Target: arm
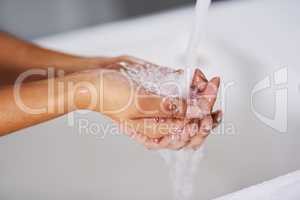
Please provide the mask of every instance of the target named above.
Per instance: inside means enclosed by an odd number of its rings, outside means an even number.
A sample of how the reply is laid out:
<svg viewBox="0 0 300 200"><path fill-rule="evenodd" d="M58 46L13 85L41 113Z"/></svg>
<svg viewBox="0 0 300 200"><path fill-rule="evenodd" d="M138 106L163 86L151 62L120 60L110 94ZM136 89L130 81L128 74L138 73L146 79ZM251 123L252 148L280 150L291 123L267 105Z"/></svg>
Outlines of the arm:
<svg viewBox="0 0 300 200"><path fill-rule="evenodd" d="M150 94L146 94L129 84L127 79L118 72L110 70L92 70L68 75L64 77L26 83L20 84L20 89L10 86L0 87L0 136L53 119L77 109L89 109L106 115L119 124L122 131L150 149L158 149L162 148L179 149L185 146L189 148L196 148L200 146L207 136L211 128L215 127L220 122L221 112L214 113L194 123L187 123L185 116L187 110L185 101L180 101L172 99L166 98ZM214 87L207 86L201 93L209 93L211 97L216 95L216 90L219 83L218 79L212 79L208 84ZM174 128L183 130L179 141L173 142L172 135ZM49 85L52 86L52 92L49 92ZM212 109L213 101L208 109ZM73 87L67 86L71 83ZM93 104L93 98L96 98ZM45 110L36 110L41 108ZM202 85L201 81L198 85Z"/></svg>
<svg viewBox="0 0 300 200"><path fill-rule="evenodd" d="M76 109L72 106L66 97L68 97L72 91L68 91L65 86L63 90L58 91L58 85L65 82L68 79L76 82L78 78L70 78L72 77L64 79L51 79L32 82L22 84L19 89L14 86L8 86L0 87L0 136L2 136L17 130L35 125L36 124L50 120L58 117ZM79 108L84 108L84 103L85 101L76 94L71 94L77 97L74 99L75 105ZM48 85L53 85L53 95L48 92Z"/></svg>
<svg viewBox="0 0 300 200"><path fill-rule="evenodd" d="M24 83L17 83L13 86L8 86L0 87L0 136L53 119L70 112L80 109L85 109L102 113L109 117L119 124L124 123L135 128L136 126L141 127L141 124L136 124L135 119L161 117L169 117L174 114L168 108L174 108L175 103L164 99L157 95L147 94L130 84L128 79L119 72L112 70L92 70L88 71L73 73L63 77ZM141 130L141 132L148 136L154 136L153 130Z"/></svg>
<svg viewBox="0 0 300 200"><path fill-rule="evenodd" d="M86 57L68 54L47 49L25 41L19 39L11 35L6 33L0 32L0 83L13 83L13 82L19 74L29 69L35 68L46 69L50 67L62 70L67 73L96 68L102 68L115 63L123 61L131 63L145 63L142 60L127 56L109 57Z"/></svg>

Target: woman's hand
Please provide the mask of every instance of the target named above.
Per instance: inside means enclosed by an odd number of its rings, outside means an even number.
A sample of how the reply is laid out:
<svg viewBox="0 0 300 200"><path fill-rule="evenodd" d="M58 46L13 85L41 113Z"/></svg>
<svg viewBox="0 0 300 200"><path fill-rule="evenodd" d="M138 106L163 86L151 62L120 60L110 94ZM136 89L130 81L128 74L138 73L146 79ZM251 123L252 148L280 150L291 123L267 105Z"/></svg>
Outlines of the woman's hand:
<svg viewBox="0 0 300 200"><path fill-rule="evenodd" d="M74 110L74 107L85 109L91 109L103 113L119 123L127 125L140 132L143 137L153 138L156 143L161 137L170 132L168 128L160 128L166 124L178 124L173 122L169 123L160 122L161 118L173 119L186 117L180 124L185 124L186 121L193 120L209 115L209 112L214 102L214 98L207 98L206 101L198 99L188 102L181 99L163 98L148 92L137 86L132 87L124 77L120 76L119 72L115 71L116 74L105 73L105 75L99 77L99 69L119 69L123 66L117 63L121 63L145 65L150 64L144 61L130 56L108 57L97 57L89 58L55 51L38 46L19 39L7 33L0 33L0 43L3 48L0 51L0 84L6 85L0 90L4 95L1 96L2 113L0 120L5 125L0 132L7 134L13 131L55 118L61 115ZM17 102L14 101L14 90L13 83L21 73L34 68L42 69L46 70L50 68L54 68L58 70L63 70L67 75L65 78L57 77L42 81L40 76L27 79L28 83L24 83L20 92L25 95L24 99L32 106L36 104L46 106L51 98L54 104L51 112L44 112L38 115L25 112L17 106ZM49 96L50 92L47 92L50 83L56 88L55 95ZM62 82L68 83L72 82L76 87L68 84L66 88L60 88ZM75 98L75 105L65 98L71 96ZM155 129L143 128L148 124L152 124ZM208 94L211 90L204 91L201 95ZM37 96L32 95L32 91L40 94ZM198 113L196 110L200 108L203 109ZM92 70L83 73L82 70ZM185 116L188 103L188 106L187 115ZM35 83L30 81L35 79Z"/></svg>
<svg viewBox="0 0 300 200"><path fill-rule="evenodd" d="M147 148L153 150L166 149L179 150L183 148L192 149L196 150L196 149L200 148L205 140L209 135L212 129L216 128L220 124L222 117L222 111L217 111L206 117L201 120L196 120L185 122L185 120L163 119L159 122L161 125L165 123L170 127L168 134L158 139L154 139L146 138L141 134L134 132L129 132L129 136L130 136L138 142L145 146ZM180 131L178 134L178 129Z"/></svg>
<svg viewBox="0 0 300 200"><path fill-rule="evenodd" d="M165 118L183 118L186 112L186 101L182 99L177 98L163 97L149 92L135 83L120 72L115 70L91 70L70 75L70 80L77 80L75 85L76 91L76 97L77 107L81 109L88 109L99 112L109 117L114 121L121 125L122 129L126 132L131 132L128 130L133 130L150 139L161 138L169 133L169 127L165 127L166 124L160 124L154 119Z"/></svg>
<svg viewBox="0 0 300 200"><path fill-rule="evenodd" d="M0 87L1 96L0 101L0 121L3 126L0 126L0 136L8 134L14 131L56 118L67 113L80 109L88 109L102 113L119 123L136 129L144 126L136 122L139 118L172 117L184 115L186 104L183 100L164 98L147 92L130 81L120 72L116 70L91 70L89 71L72 73L68 75L64 76L55 77L43 80L30 82L23 82L20 79L15 85L11 85ZM158 132L145 129L144 136L153 138L162 137L163 133Z"/></svg>
<svg viewBox="0 0 300 200"><path fill-rule="evenodd" d="M212 109L215 102L220 82L219 78L214 78L208 81L204 75L200 70L196 70L193 79L191 86L188 100L187 111L185 117L181 119L164 118L157 120L157 126L163 126L168 127L168 134L162 138L154 140L145 139L141 134L135 133L130 134L139 142L143 144L150 149L161 149L165 148L170 149L175 149L187 148L198 149L203 143L208 136L212 129L216 127L221 121L222 115L222 111L217 111L212 113Z"/></svg>

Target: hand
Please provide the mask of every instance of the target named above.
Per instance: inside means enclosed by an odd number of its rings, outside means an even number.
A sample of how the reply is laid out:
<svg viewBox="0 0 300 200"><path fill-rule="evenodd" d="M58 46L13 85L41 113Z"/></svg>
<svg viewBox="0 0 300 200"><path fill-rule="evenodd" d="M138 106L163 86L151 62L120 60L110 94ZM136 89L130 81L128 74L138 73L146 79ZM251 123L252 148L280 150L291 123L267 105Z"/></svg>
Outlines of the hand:
<svg viewBox="0 0 300 200"><path fill-rule="evenodd" d="M76 93L76 101L81 109L88 109L99 112L109 117L122 126L125 132L130 132L125 129L131 129L142 134L145 137L154 139L156 138L160 138L168 133L168 129L163 127L154 120L157 118L170 118L183 117L186 112L186 103L183 99L166 97L162 97L147 91L143 88L137 85L120 72L115 70L90 70L73 74L73 79L78 80L76 87L78 91Z"/></svg>
<svg viewBox="0 0 300 200"><path fill-rule="evenodd" d="M209 82L205 76L200 70L196 70L195 75L192 82L187 111L187 118L194 118L199 119L198 124L199 122L200 130L197 134L193 135L186 147L196 149L200 148L204 141L207 137L212 129L217 126L220 122L222 117L222 111L217 111L213 113L212 112L213 107L215 103L220 83L220 79L218 77L212 78Z"/></svg>
<svg viewBox="0 0 300 200"><path fill-rule="evenodd" d="M179 149L185 147L193 149L199 147L210 132L210 130L220 122L221 118L221 111L211 113L216 97L219 84L219 78L214 78L210 81L207 80L200 70L196 71L192 82L190 94L188 100L163 98L154 94L149 93L143 89L131 84L130 80L119 72L114 70L91 70L84 73L86 77L80 80L92 81L93 85L100 86L101 84L102 98L104 100L91 109L96 111L101 112L120 124L121 129L127 134L150 149L158 149L162 148ZM82 91L83 96L89 96L89 91ZM85 97L83 102L88 102L92 99ZM102 80L102 85L98 80Z"/></svg>
<svg viewBox="0 0 300 200"><path fill-rule="evenodd" d="M154 139L147 138L140 134L133 132L132 131L129 135L138 142L142 144L147 148L153 150L166 149L179 150L183 148L196 150L200 148L205 140L209 135L212 129L216 128L220 124L222 117L222 111L217 111L211 114L211 118L208 116L201 120L192 121L188 123L184 124L182 120L177 120L165 119L164 121L168 123L174 123L172 127L176 127L175 123L176 125L184 130L180 134L169 132L169 134L159 139ZM166 121L169 120L169 122Z"/></svg>
<svg viewBox="0 0 300 200"><path fill-rule="evenodd" d="M208 81L204 75L200 70L196 70L191 86L190 94L187 102L188 102L187 112L184 119L162 119L157 123L161 126L164 124L169 127L169 134L162 138L158 139L154 141L143 138L141 134L133 134L137 141L143 143L147 148L152 149L159 149L163 148L176 149L180 149L184 147L189 148L196 149L200 147L209 134L211 130L217 126L220 122L222 117L222 111L217 111L211 114L213 106L215 102L218 90L219 84L219 78L214 78ZM176 131L171 131L175 128Z"/></svg>

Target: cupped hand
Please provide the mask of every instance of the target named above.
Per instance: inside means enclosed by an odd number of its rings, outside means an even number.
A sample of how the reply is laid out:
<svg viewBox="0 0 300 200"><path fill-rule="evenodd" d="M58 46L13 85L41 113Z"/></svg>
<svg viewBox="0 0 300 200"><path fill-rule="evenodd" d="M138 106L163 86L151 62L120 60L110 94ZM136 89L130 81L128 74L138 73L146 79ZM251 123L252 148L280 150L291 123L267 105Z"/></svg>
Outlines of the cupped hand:
<svg viewBox="0 0 300 200"><path fill-rule="evenodd" d="M81 108L88 109L99 112L107 116L117 123L121 125L126 133L131 132L127 129L133 130L150 139L158 139L168 134L168 130L160 124L155 121L155 119L164 118L176 118L183 117L186 112L186 102L184 99L168 97L163 97L148 91L144 88L138 85L122 73L116 70L90 70L72 75L75 76L79 76L80 81L77 86L78 89L77 102L80 102Z"/></svg>
<svg viewBox="0 0 300 200"><path fill-rule="evenodd" d="M150 121L151 121L154 127L159 127L164 126L167 133L166 135L158 139L152 140L144 136L138 132L131 132L131 136L144 145L149 149L172 149L176 150L184 148L198 149L203 143L210 133L212 129L216 127L221 122L222 116L222 111L211 112L215 103L220 82L219 77L212 78L209 82L202 72L198 68L195 72L191 85L189 95L187 101L187 110L184 118L179 119L173 118L163 118ZM145 119L140 119L141 121L145 121Z"/></svg>
<svg viewBox="0 0 300 200"><path fill-rule="evenodd" d="M167 123L169 126L169 130L168 134L158 139L152 140L154 139L147 138L142 135L135 132L131 132L130 135L133 138L138 142L142 144L147 148L153 150L166 149L179 150L183 148L189 149L193 149L195 150L201 147L206 138L208 137L212 130L220 124L222 117L222 112L218 110L210 115L202 119L186 121L184 120L164 119L164 122L158 122L161 123Z"/></svg>
<svg viewBox="0 0 300 200"><path fill-rule="evenodd" d="M212 113L212 109L216 99L220 81L217 77L208 81L204 75L200 70L196 70L192 82L187 100L177 98L163 97L149 92L132 81L118 70L124 66L121 61L112 65L107 66L108 70L92 70L84 72L85 76L84 80L91 82L97 89L96 96L101 97L94 106L86 105L85 107L105 114L120 125L121 130L150 149L159 149L166 148L171 149L192 148L194 149L199 147L207 137L213 127L217 126L221 119L221 111ZM92 102L94 94L90 90L82 89L79 96L83 96L84 102ZM174 69L174 73L179 72Z"/></svg>

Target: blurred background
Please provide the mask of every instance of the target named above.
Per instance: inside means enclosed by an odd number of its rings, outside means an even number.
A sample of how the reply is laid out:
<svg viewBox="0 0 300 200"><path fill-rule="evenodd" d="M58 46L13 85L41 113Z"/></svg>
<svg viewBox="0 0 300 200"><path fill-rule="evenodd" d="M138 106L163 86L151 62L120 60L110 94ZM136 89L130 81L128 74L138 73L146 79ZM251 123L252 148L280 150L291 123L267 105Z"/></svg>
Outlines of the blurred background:
<svg viewBox="0 0 300 200"><path fill-rule="evenodd" d="M100 24L128 18L133 18L142 15L149 14L179 7L191 5L195 3L195 0L123 0L0 0L0 30L10 32L26 39L33 39L39 37L77 29Z"/></svg>

